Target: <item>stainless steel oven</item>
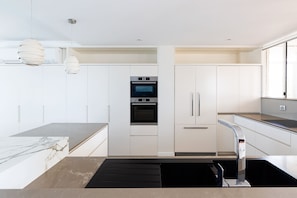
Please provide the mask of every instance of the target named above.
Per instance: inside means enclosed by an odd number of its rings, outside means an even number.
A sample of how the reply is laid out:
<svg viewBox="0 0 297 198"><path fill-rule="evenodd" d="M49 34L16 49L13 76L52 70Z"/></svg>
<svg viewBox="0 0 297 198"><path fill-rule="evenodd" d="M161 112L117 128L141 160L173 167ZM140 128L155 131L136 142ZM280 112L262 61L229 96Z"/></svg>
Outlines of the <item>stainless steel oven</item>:
<svg viewBox="0 0 297 198"><path fill-rule="evenodd" d="M155 76L133 76L130 78L131 88L131 98L145 98L143 97L152 98L157 98L157 86L158 88L157 77Z"/></svg>
<svg viewBox="0 0 297 198"><path fill-rule="evenodd" d="M131 124L157 124L158 120L158 108L157 99L155 98L131 98Z"/></svg>

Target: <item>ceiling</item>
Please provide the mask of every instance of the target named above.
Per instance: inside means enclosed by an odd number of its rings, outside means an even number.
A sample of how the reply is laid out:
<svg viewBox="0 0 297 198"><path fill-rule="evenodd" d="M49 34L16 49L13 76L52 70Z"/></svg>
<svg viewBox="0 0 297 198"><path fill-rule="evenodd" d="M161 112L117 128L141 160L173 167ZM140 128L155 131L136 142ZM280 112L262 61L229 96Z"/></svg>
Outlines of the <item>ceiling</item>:
<svg viewBox="0 0 297 198"><path fill-rule="evenodd" d="M0 41L19 41L31 37L44 41L72 41L82 45L208 45L259 46L290 33L297 31L297 0L291 0L32 0L32 21L31 16L31 0L0 0L0 21L2 25L0 32ZM77 24L71 26L67 21L68 17L77 19Z"/></svg>

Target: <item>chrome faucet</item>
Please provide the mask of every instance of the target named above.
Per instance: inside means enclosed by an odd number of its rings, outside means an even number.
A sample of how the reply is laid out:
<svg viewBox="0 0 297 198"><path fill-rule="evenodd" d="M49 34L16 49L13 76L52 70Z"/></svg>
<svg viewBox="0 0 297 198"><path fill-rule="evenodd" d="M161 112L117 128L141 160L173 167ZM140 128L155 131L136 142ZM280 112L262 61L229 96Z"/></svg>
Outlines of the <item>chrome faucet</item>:
<svg viewBox="0 0 297 198"><path fill-rule="evenodd" d="M232 129L236 139L236 147L237 157L236 161L238 170L237 171L237 178L234 182L234 180L230 180L228 179L224 181L226 182L228 187L244 187L242 186L250 187L250 185L245 179L246 159L246 141L245 136L240 127L237 125L231 122L221 119L219 119L218 122L223 125L231 129Z"/></svg>

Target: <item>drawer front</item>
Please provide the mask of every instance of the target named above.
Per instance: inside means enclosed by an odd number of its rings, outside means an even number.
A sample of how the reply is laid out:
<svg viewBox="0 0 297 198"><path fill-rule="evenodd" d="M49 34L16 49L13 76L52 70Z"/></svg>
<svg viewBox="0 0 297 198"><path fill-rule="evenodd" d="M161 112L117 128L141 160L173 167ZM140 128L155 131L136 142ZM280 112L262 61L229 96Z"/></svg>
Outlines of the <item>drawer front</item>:
<svg viewBox="0 0 297 198"><path fill-rule="evenodd" d="M290 150L291 150L290 146L287 145L274 140L264 136L260 134L257 134L256 139L256 147L260 150L269 155L286 155L290 154Z"/></svg>
<svg viewBox="0 0 297 198"><path fill-rule="evenodd" d="M291 134L290 132L274 126L272 126L268 124L262 123L258 121L254 121L250 119L239 117L241 116L234 116L234 122L239 125L252 130L258 133L263 135L280 142L289 146L291 143Z"/></svg>
<svg viewBox="0 0 297 198"><path fill-rule="evenodd" d="M245 135L247 143L248 143L254 146L256 145L256 133L253 131L249 129L242 127L241 128L242 130Z"/></svg>
<svg viewBox="0 0 297 198"><path fill-rule="evenodd" d="M246 144L246 153L247 157L260 157L267 156L267 154L259 150L255 147L249 144Z"/></svg>
<svg viewBox="0 0 297 198"><path fill-rule="evenodd" d="M216 125L204 125L194 126L176 125L175 130L175 152L198 152L196 153L203 152L216 152Z"/></svg>
<svg viewBox="0 0 297 198"><path fill-rule="evenodd" d="M143 136L152 135L157 135L158 133L158 126L154 125L132 125L130 129L130 135L145 135Z"/></svg>
<svg viewBox="0 0 297 198"><path fill-rule="evenodd" d="M143 136L131 136L130 139L130 154L134 156L157 156L158 148L158 136L145 136L141 135Z"/></svg>
<svg viewBox="0 0 297 198"><path fill-rule="evenodd" d="M277 127L271 126L270 125L258 122L256 122L256 132L257 132L271 138L275 140L283 143L289 145L291 144L291 133L288 131L286 131Z"/></svg>

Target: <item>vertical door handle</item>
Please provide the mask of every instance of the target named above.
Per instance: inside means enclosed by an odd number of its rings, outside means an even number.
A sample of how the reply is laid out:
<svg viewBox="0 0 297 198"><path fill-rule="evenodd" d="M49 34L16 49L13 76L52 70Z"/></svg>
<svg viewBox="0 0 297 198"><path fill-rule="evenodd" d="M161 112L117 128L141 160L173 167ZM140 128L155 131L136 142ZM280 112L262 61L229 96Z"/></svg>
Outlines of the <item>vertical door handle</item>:
<svg viewBox="0 0 297 198"><path fill-rule="evenodd" d="M88 123L88 105L86 105L86 123Z"/></svg>
<svg viewBox="0 0 297 198"><path fill-rule="evenodd" d="M45 106L43 104L42 109L42 123L46 122L45 121Z"/></svg>
<svg viewBox="0 0 297 198"><path fill-rule="evenodd" d="M197 92L197 107L198 105L197 111L197 115L200 116L201 115L200 106L200 102L201 104L200 99L200 94L201 93Z"/></svg>
<svg viewBox="0 0 297 198"><path fill-rule="evenodd" d="M18 105L18 121L20 124L21 120L21 107L22 106Z"/></svg>
<svg viewBox="0 0 297 198"><path fill-rule="evenodd" d="M192 92L191 97L191 116L194 116L194 95Z"/></svg>
<svg viewBox="0 0 297 198"><path fill-rule="evenodd" d="M110 121L110 105L108 105L108 124Z"/></svg>

